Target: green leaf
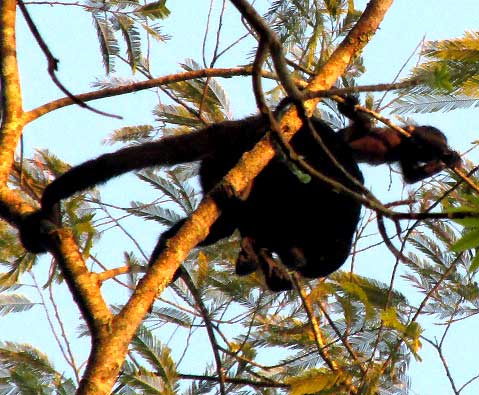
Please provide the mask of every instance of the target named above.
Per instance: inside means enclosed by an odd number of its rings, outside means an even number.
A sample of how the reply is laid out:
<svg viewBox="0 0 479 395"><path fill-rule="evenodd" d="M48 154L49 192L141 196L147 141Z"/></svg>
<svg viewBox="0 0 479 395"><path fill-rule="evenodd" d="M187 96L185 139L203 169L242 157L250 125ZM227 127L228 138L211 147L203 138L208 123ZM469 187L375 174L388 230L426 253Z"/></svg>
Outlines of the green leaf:
<svg viewBox="0 0 479 395"><path fill-rule="evenodd" d="M0 385L2 394L52 394L69 395L75 393L74 385L70 379L65 379L62 374L56 371L51 363L45 355L30 345L10 342L5 342L0 344L0 369L2 372Z"/></svg>
<svg viewBox="0 0 479 395"><path fill-rule="evenodd" d="M353 296L363 303L366 313L366 319L370 319L373 317L374 311L373 307L369 301L369 299L365 291L358 283L351 281L344 281L342 284L344 290L349 296Z"/></svg>
<svg viewBox="0 0 479 395"><path fill-rule="evenodd" d="M170 13L169 9L166 6L166 0L162 0L150 3L149 3L134 10L135 13L147 18L152 19L165 19Z"/></svg>
<svg viewBox="0 0 479 395"><path fill-rule="evenodd" d="M127 48L128 62L132 70L135 71L139 62L141 58L141 40L139 32L134 23L134 21L129 18L122 15L116 15L116 21L125 41Z"/></svg>
<svg viewBox="0 0 479 395"><path fill-rule="evenodd" d="M479 255L477 249L476 250L474 257L471 262L468 270L470 273L474 273L478 270L479 266Z"/></svg>
<svg viewBox="0 0 479 395"><path fill-rule="evenodd" d="M151 136L154 130L153 126L149 125L138 125L134 126L128 126L117 129L112 132L104 141L105 144L111 145L118 142L126 143L131 142L136 142L149 139Z"/></svg>
<svg viewBox="0 0 479 395"><path fill-rule="evenodd" d="M393 307L389 307L381 313L381 318L383 322L383 324L387 327L398 330L400 332L404 333L406 328L404 324L401 323L398 319L397 310Z"/></svg>
<svg viewBox="0 0 479 395"><path fill-rule="evenodd" d="M285 382L290 385L290 395L299 395L319 393L321 391L325 391L330 390L335 387L341 377L341 373L334 373L324 369L312 369L299 376L291 376L285 379Z"/></svg>
<svg viewBox="0 0 479 395"><path fill-rule="evenodd" d="M177 377L176 366L171 356L169 348L165 347L149 330L144 327L140 327L132 341L132 345L135 351L150 364L153 369L155 374L160 376L163 380L170 393L172 393L175 386Z"/></svg>
<svg viewBox="0 0 479 395"><path fill-rule="evenodd" d="M439 64L434 70L433 74L434 78L434 84L436 88L443 90L448 91L448 92L453 90L453 86L451 83L451 77L448 69L445 64Z"/></svg>
<svg viewBox="0 0 479 395"><path fill-rule="evenodd" d="M416 358L420 360L418 353L422 346L420 339L420 337L423 331L422 327L416 322L412 322L406 327L404 333L406 337L407 335L406 343Z"/></svg>
<svg viewBox="0 0 479 395"><path fill-rule="evenodd" d="M461 252L467 250L471 248L475 248L479 246L479 228L471 228L466 231L459 240L454 243L451 247L451 251L456 252Z"/></svg>
<svg viewBox="0 0 479 395"><path fill-rule="evenodd" d="M479 228L479 217L466 217L468 218L454 219L453 220L453 221L465 227L470 228Z"/></svg>
<svg viewBox="0 0 479 395"><path fill-rule="evenodd" d="M105 17L103 12L96 12L92 14L95 27L99 41L106 73L114 72L114 65L111 58L119 53L119 48L118 43L114 35L112 26L109 20Z"/></svg>

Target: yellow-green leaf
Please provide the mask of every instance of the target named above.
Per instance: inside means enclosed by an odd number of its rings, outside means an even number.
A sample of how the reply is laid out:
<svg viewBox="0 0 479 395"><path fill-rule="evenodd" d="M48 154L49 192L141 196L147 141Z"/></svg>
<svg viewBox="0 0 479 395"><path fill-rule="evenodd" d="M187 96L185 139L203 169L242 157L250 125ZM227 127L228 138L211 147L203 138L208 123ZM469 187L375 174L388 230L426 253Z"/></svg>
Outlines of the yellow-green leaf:
<svg viewBox="0 0 479 395"><path fill-rule="evenodd" d="M466 231L461 238L454 243L451 247L451 251L458 252L464 251L468 249L478 247L479 245L479 228L473 228Z"/></svg>
<svg viewBox="0 0 479 395"><path fill-rule="evenodd" d="M382 312L381 314L381 318L385 326L390 328L395 329L403 333L405 332L405 326L398 320L397 316L396 309L392 307L390 307Z"/></svg>
<svg viewBox="0 0 479 395"><path fill-rule="evenodd" d="M316 393L333 388L340 378L341 374L333 373L324 369L312 369L300 376L290 377L285 380L286 384L290 384L290 395L300 395Z"/></svg>
<svg viewBox="0 0 479 395"><path fill-rule="evenodd" d="M470 264L469 271L469 272L473 273L476 272L479 267L479 256L477 248L475 254Z"/></svg>

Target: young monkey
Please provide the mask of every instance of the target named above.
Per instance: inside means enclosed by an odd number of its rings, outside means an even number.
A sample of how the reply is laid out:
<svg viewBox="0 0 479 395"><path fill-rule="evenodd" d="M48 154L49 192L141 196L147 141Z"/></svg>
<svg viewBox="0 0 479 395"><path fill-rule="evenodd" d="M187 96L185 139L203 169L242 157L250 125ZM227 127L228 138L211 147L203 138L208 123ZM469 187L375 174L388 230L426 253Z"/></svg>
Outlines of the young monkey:
<svg viewBox="0 0 479 395"><path fill-rule="evenodd" d="M356 98L350 96L345 98L345 102L338 104L338 109L345 115L354 121L352 125L339 131L340 138L348 144L352 150L356 161L373 165L398 162L405 182L410 183L418 182L439 172L445 168L460 167L462 162L459 154L448 146L447 139L439 129L431 126L420 126L408 125L403 128L409 133L410 137L403 135L388 127L374 127L371 119L367 114L353 110L358 102Z"/></svg>

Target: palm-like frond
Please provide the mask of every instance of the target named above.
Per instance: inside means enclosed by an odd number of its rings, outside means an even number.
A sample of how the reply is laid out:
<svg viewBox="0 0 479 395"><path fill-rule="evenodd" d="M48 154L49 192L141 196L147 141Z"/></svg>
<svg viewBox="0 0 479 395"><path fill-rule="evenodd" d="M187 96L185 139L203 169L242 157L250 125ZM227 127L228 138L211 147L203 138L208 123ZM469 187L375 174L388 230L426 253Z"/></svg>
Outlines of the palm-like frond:
<svg viewBox="0 0 479 395"><path fill-rule="evenodd" d="M99 11L92 13L92 17L97 34L100 45L101 52L104 66L107 74L114 71L114 65L112 57L119 54L119 47L118 42L114 34L113 28L110 21L106 16L104 12Z"/></svg>
<svg viewBox="0 0 479 395"><path fill-rule="evenodd" d="M91 14L98 38L104 65L107 73L114 71L114 58L120 54L120 44L119 40L116 36L117 32L123 39L122 44L124 43L128 63L134 71L139 65L144 66L142 62L142 53L144 45L142 40L141 31L158 40L164 41L169 38L167 35L161 34L160 27L153 22L167 18L170 12L166 5L166 0L162 0L140 5L138 1L124 1L108 0L110 1L92 2L85 10Z"/></svg>
<svg viewBox="0 0 479 395"><path fill-rule="evenodd" d="M2 372L2 376L0 380L0 385L4 394L49 394L53 393L66 394L70 395L74 393L75 389L72 381L64 378L62 374L56 371L47 357L38 350L29 345L8 342L0 344L0 369Z"/></svg>
<svg viewBox="0 0 479 395"><path fill-rule="evenodd" d="M177 374L175 364L170 354L170 350L166 347L145 328L143 327L139 329L132 342L132 346L135 352L148 362L155 374L161 378L164 384L164 389L169 393L173 394L176 386Z"/></svg>
<svg viewBox="0 0 479 395"><path fill-rule="evenodd" d="M463 95L449 95L431 93L421 92L417 94L413 93L401 97L394 101L391 112L395 114L420 113L447 112L458 109L464 109L472 107L479 107L479 98L473 98Z"/></svg>
<svg viewBox="0 0 479 395"><path fill-rule="evenodd" d="M163 322L171 323L187 328L191 328L192 322L189 315L183 312L178 309L169 307L158 307L154 306L151 314L155 318Z"/></svg>
<svg viewBox="0 0 479 395"><path fill-rule="evenodd" d="M126 45L126 50L128 58L128 62L133 70L135 70L141 58L141 40L140 33L138 29L133 20L123 15L116 15L116 21L119 29L122 35Z"/></svg>
<svg viewBox="0 0 479 395"><path fill-rule="evenodd" d="M194 114L183 107L184 106L166 105L160 104L155 108L154 113L157 117L157 121L168 124L181 125L181 130L185 131L185 127L191 128L198 129L204 126L200 119Z"/></svg>
<svg viewBox="0 0 479 395"><path fill-rule="evenodd" d="M137 143L150 140L155 129L152 125L138 125L134 126L130 126L124 127L117 129L108 136L104 141L107 144L114 144L118 142L127 143Z"/></svg>
<svg viewBox="0 0 479 395"><path fill-rule="evenodd" d="M28 298L21 294L0 294L0 315L6 315L12 312L20 312L29 310L37 304L32 302Z"/></svg>
<svg viewBox="0 0 479 395"><path fill-rule="evenodd" d="M193 211L197 203L195 197L197 193L188 182L179 180L175 175L174 168L166 171L163 174L152 171L144 171L139 173L138 176L141 180L146 182L159 191L180 207L188 216Z"/></svg>
<svg viewBox="0 0 479 395"><path fill-rule="evenodd" d="M131 207L126 210L136 216L137 216L160 223L166 226L171 226L176 223L184 217L176 213L176 211L169 209L160 207L157 205L146 205L140 202L131 202Z"/></svg>
<svg viewBox="0 0 479 395"><path fill-rule="evenodd" d="M426 43L423 51L426 61L414 69L412 77L422 82L421 84L409 90L393 103L393 112L402 114L407 112L426 113L438 111L450 111L460 108L477 107L479 103L479 32L466 32L463 37L449 40L433 41Z"/></svg>

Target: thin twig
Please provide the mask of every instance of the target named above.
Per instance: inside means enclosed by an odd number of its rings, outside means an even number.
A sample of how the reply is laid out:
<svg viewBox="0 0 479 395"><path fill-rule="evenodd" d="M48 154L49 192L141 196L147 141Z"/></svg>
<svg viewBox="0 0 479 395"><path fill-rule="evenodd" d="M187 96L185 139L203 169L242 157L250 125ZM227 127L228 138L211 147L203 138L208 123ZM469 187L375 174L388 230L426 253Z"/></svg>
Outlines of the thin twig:
<svg viewBox="0 0 479 395"><path fill-rule="evenodd" d="M317 320L312 308L308 295L305 293L304 289L301 285L296 274L292 276L294 283L302 302L304 308L307 314L308 318L315 340L318 352L328 367L334 372L338 372L338 367L336 361L331 358L325 346L325 342Z"/></svg>
<svg viewBox="0 0 479 395"><path fill-rule="evenodd" d="M47 321L50 327L51 332L58 346L63 357L67 363L72 369L77 383L80 381L79 372L77 368L73 354L69 346L69 342L57 309L56 303L54 301L52 293L52 287L49 287L50 296L50 300L54 309L54 313L57 323L60 327L60 331L65 343L66 351L57 333L57 331L54 325L45 301L45 299L33 273L34 272L29 272L30 276L33 280L34 286L40 298L42 307L43 307Z"/></svg>
<svg viewBox="0 0 479 395"><path fill-rule="evenodd" d="M455 395L459 395L461 391L457 389L454 379L452 375L445 357L442 351L442 349L437 343L430 340L424 337L422 337L422 339L429 343L429 344L435 348L438 354L445 371L447 377L450 383L452 389Z"/></svg>
<svg viewBox="0 0 479 395"><path fill-rule="evenodd" d="M72 93L61 83L56 75L56 71L58 70L58 66L59 60L53 55L42 37L22 0L17 0L17 3L34 38L47 59L48 67L48 72L52 80L59 89L76 104L95 113L113 118L122 119L122 117L117 115L108 113L94 108L84 102Z"/></svg>
<svg viewBox="0 0 479 395"><path fill-rule="evenodd" d="M225 375L223 370L221 358L218 352L219 348L215 337L212 323L209 317L209 313L191 277L187 271L182 267L178 268L181 272L181 278L187 286L200 310L211 345L215 360L216 364L216 367L220 389L220 393L224 395L226 394L225 385Z"/></svg>
<svg viewBox="0 0 479 395"><path fill-rule="evenodd" d="M352 347L348 340L341 332L323 305L323 303L319 303L319 307L322 313L325 317L331 327L341 341L355 363L361 371L363 375L366 373L366 369L362 365L360 360L354 349Z"/></svg>
<svg viewBox="0 0 479 395"><path fill-rule="evenodd" d="M263 382L239 378L225 377L225 382L230 383L242 385L248 385L254 388L264 387L269 388L283 388L287 389L290 388L290 385L281 383L269 382L270 381ZM207 376L188 374L178 374L178 378L186 380L194 380L211 381L218 382L219 380L217 377Z"/></svg>

